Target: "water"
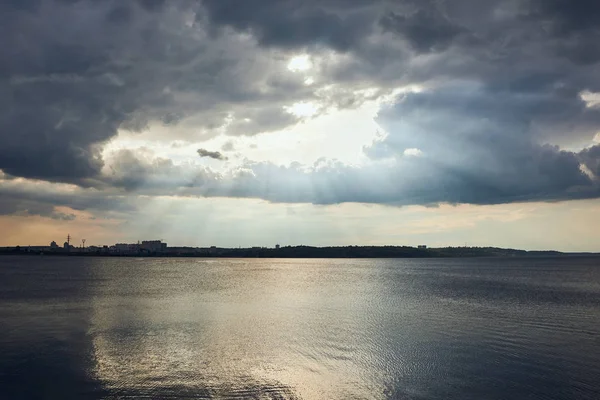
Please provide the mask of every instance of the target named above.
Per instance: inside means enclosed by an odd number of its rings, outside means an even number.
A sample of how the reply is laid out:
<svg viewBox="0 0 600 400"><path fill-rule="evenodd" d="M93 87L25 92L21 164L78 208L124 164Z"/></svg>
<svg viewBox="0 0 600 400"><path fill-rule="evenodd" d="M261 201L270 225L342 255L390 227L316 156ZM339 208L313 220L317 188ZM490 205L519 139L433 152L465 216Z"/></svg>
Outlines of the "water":
<svg viewBox="0 0 600 400"><path fill-rule="evenodd" d="M248 398L271 399L600 399L600 258L397 260L129 259L117 258L6 257L0 257L0 399Z"/></svg>

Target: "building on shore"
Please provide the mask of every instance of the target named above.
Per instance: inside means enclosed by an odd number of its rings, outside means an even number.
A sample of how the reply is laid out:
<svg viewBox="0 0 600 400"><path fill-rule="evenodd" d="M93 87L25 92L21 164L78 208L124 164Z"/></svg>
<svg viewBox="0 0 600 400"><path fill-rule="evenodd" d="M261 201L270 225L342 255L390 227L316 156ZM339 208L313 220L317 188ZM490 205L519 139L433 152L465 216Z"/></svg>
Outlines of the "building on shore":
<svg viewBox="0 0 600 400"><path fill-rule="evenodd" d="M167 250L167 244L162 242L161 240L147 240L149 241L144 241L133 244L125 243L118 243L110 247L110 252L120 254L131 254L148 253L152 254L161 253L165 253Z"/></svg>
<svg viewBox="0 0 600 400"><path fill-rule="evenodd" d="M139 253L140 251L140 245L138 244L137 244L118 243L111 247L115 253L124 254L132 254Z"/></svg>
<svg viewBox="0 0 600 400"><path fill-rule="evenodd" d="M151 253L161 253L166 251L167 249L167 243L164 243L160 240L149 240L145 241L142 241L140 248L143 252L144 251Z"/></svg>
<svg viewBox="0 0 600 400"><path fill-rule="evenodd" d="M50 247L46 246L32 246L30 245L26 247L26 250L27 252L36 253L47 251L51 250L50 249Z"/></svg>

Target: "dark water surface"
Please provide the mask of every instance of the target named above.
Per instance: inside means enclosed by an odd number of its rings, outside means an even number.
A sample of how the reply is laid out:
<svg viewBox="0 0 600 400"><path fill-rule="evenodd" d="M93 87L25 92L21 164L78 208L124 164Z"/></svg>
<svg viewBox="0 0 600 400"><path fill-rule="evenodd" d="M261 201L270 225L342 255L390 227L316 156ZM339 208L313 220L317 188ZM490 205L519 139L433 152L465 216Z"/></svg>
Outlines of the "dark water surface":
<svg viewBox="0 0 600 400"><path fill-rule="evenodd" d="M389 260L140 259L105 258L13 257L0 257L0 399L173 398L352 399L600 399L600 258Z"/></svg>

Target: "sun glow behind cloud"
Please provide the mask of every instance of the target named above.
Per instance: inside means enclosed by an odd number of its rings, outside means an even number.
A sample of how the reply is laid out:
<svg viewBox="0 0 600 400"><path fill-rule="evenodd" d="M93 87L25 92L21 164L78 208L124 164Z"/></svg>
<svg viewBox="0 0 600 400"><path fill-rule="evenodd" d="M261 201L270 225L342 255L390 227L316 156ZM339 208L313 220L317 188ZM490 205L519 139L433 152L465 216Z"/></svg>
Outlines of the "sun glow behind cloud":
<svg viewBox="0 0 600 400"><path fill-rule="evenodd" d="M287 112L294 115L298 117L311 117L317 114L319 110L319 106L312 102L300 102L288 107L283 107Z"/></svg>
<svg viewBox="0 0 600 400"><path fill-rule="evenodd" d="M305 55L299 55L292 58L289 62L287 66L288 69L293 72L303 72L307 71L313 67L313 65L309 55L303 54Z"/></svg>

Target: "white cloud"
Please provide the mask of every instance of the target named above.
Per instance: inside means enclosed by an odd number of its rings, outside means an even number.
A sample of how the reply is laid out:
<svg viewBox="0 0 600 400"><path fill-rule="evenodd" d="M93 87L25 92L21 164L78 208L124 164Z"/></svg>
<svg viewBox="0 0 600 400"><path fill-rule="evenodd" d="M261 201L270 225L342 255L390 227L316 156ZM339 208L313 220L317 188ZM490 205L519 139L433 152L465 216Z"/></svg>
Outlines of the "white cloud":
<svg viewBox="0 0 600 400"><path fill-rule="evenodd" d="M417 157L422 155L423 153L420 149L416 148L409 148L405 150L404 150L403 154L406 156L412 156Z"/></svg>
<svg viewBox="0 0 600 400"><path fill-rule="evenodd" d="M584 91L580 93L580 94L581 99L586 103L587 108L598 107L600 104L600 93L596 92Z"/></svg>

